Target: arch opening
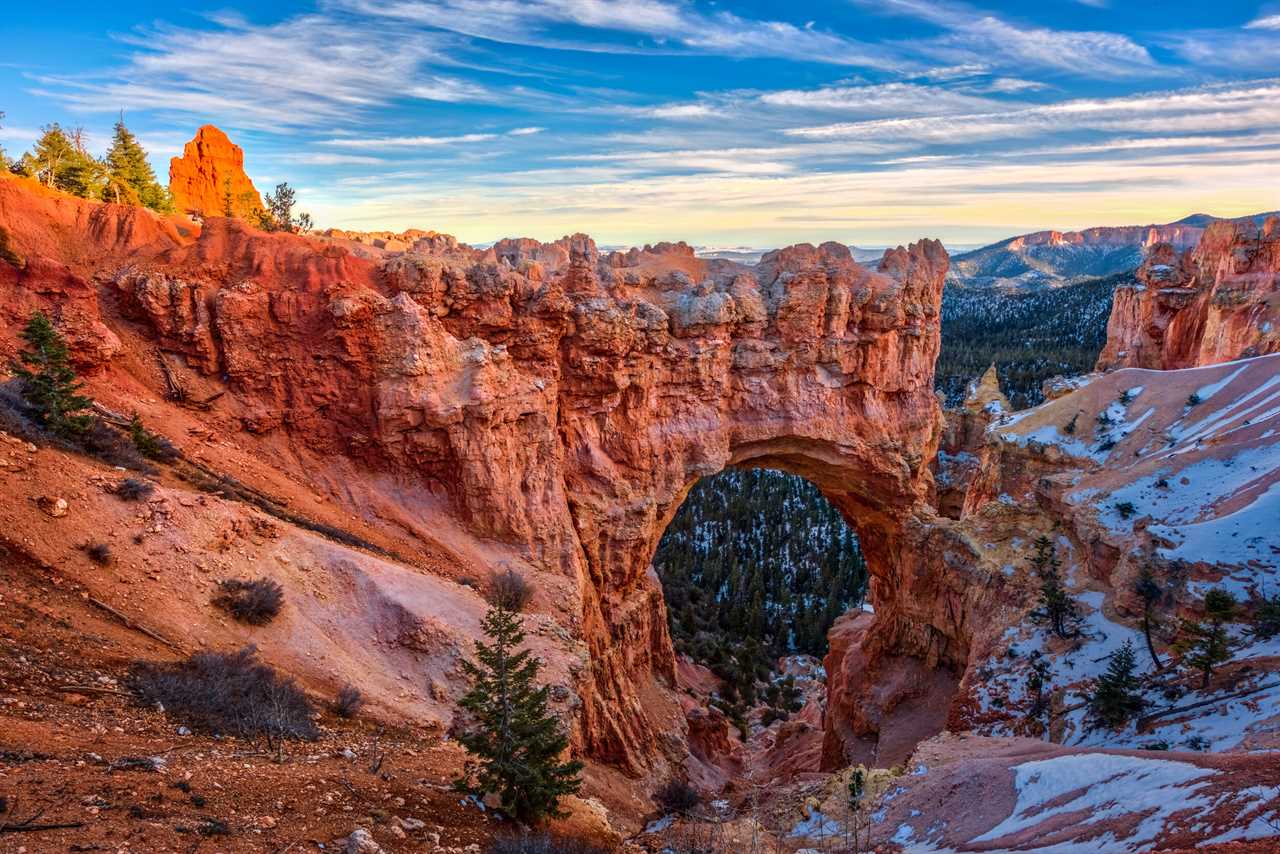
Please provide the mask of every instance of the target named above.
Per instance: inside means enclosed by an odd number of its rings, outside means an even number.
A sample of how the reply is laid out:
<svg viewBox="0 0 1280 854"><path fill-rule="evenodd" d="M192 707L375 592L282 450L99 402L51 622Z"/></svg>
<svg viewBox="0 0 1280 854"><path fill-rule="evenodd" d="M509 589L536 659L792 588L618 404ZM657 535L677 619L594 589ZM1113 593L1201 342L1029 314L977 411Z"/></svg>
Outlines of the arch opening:
<svg viewBox="0 0 1280 854"><path fill-rule="evenodd" d="M794 678L816 675L828 648L827 634L837 619L865 602L869 577L856 534L841 512L803 477L768 468L743 465L698 480L663 532L652 562L662 584L672 642L677 653L710 670L720 681L716 699L745 731L746 718L755 708L769 721L788 718L797 708Z"/></svg>

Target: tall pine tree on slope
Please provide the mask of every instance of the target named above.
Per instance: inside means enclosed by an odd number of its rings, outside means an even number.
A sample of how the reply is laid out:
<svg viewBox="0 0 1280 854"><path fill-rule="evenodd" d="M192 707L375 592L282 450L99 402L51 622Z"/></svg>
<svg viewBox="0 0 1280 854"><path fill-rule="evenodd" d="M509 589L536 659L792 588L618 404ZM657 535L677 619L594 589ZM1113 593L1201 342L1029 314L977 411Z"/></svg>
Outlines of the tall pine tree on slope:
<svg viewBox="0 0 1280 854"><path fill-rule="evenodd" d="M148 161L146 152L121 118L115 125L112 145L106 154L107 183L102 195L105 201L127 204L140 204L160 212L171 212L172 201L167 190L159 184Z"/></svg>
<svg viewBox="0 0 1280 854"><path fill-rule="evenodd" d="M549 686L537 686L535 681L543 663L527 650L517 650L525 638L520 616L499 604L490 608L482 622L482 629L492 643L476 642L477 664L464 660L462 666L473 685L459 703L472 717L472 725L458 739L473 756L463 776L453 782L456 788L480 798L493 793L499 797L502 810L526 824L561 815L558 804L561 797L577 792L581 785L579 774L584 765L577 760L560 761L569 741L559 721L548 709Z"/></svg>

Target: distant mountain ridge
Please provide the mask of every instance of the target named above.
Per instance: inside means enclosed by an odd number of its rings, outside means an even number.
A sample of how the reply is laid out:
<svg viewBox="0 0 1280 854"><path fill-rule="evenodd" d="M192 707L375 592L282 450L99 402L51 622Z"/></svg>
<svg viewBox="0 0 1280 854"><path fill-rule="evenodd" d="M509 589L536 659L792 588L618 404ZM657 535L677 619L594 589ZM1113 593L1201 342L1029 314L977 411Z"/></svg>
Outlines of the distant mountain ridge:
<svg viewBox="0 0 1280 854"><path fill-rule="evenodd" d="M1179 251L1195 246L1208 225L1223 218L1196 212L1173 223L1136 226L1099 227L1076 231L1043 231L1020 235L953 257L948 283L966 287L989 287L1018 290L1056 287L1087 279L1109 276L1134 270L1141 264L1149 247L1159 243L1170 243ZM1236 221L1251 220L1259 224L1272 212L1232 218Z"/></svg>

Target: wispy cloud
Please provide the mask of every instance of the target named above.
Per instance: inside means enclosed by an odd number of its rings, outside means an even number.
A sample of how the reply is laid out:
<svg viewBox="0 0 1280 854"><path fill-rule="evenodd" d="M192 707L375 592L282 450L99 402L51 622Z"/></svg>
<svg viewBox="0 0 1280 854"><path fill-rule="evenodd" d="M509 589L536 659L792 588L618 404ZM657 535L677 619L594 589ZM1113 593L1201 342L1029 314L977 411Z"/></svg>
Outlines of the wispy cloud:
<svg viewBox="0 0 1280 854"><path fill-rule="evenodd" d="M1267 80L1249 84L1215 85L1167 92L1143 94L1106 99L1075 99L1047 105L1002 111L938 117L915 117L840 123L787 129L788 136L810 139L841 139L856 140L911 139L938 144L965 144L978 141L1085 130L1147 132L1192 132L1265 129L1280 126L1280 80Z"/></svg>
<svg viewBox="0 0 1280 854"><path fill-rule="evenodd" d="M464 144L488 141L498 138L498 134L486 133L474 133L454 136L407 136L385 137L346 137L323 140L320 144L346 148L365 149L416 148Z"/></svg>
<svg viewBox="0 0 1280 854"><path fill-rule="evenodd" d="M449 35L422 33L408 39L391 26L357 25L320 14L303 15L261 26L232 14L213 16L207 28L194 29L161 25L119 37L133 51L123 66L89 75L47 75L37 77L39 92L86 111L149 110L223 116L243 127L276 130L343 121L402 97L443 102L493 101L499 94L476 82L431 70L429 66L452 64Z"/></svg>
<svg viewBox="0 0 1280 854"><path fill-rule="evenodd" d="M337 0L342 6L365 15L389 18L496 42L562 49L608 52L677 51L739 56L771 57L881 69L900 69L911 65L897 49L857 40L810 25L800 26L785 21L745 18L728 11L702 12L689 3L660 0L450 0ZM591 31L588 38L568 39L547 32L555 25L569 25ZM602 38L607 33L639 34L651 40L647 45Z"/></svg>
<svg viewBox="0 0 1280 854"><path fill-rule="evenodd" d="M1100 31L1066 30L1021 25L962 3L945 0L853 0L878 12L908 16L936 26L944 32L935 38L917 40L910 45L925 55L951 63L1000 64L1024 69L1031 67L1079 77L1123 78L1151 73L1158 65L1147 49L1126 35Z"/></svg>
<svg viewBox="0 0 1280 854"><path fill-rule="evenodd" d="M1245 25L1247 29L1280 30L1280 13L1259 16Z"/></svg>

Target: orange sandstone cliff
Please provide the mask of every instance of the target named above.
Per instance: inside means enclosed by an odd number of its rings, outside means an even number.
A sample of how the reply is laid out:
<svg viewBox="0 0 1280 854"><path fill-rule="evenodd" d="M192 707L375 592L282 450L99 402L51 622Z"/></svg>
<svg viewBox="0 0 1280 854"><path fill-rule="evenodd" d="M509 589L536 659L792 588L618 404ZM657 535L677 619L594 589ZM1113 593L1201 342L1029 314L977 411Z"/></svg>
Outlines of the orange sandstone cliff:
<svg viewBox="0 0 1280 854"><path fill-rule="evenodd" d="M757 268L697 260L682 243L603 255L585 234L546 244L517 239L480 251L448 241L419 240L413 252L348 251L351 240L261 233L236 220L208 216L198 233L132 241L127 259L109 252L129 212L78 200L34 198L23 182L4 181L1 222L18 250L76 284L44 295L55 316L130 330L181 359L206 391L224 391L217 414L296 469L301 459L347 461L371 481L398 484L401 514L427 513L418 530L448 526L510 565L566 582L574 592L558 630L581 643L584 658L573 668L579 743L588 755L636 772L683 758L683 714L673 696L674 662L659 585L648 565L662 531L694 482L729 465L778 467L808 477L844 511L863 537L878 614L866 646L958 672L967 655L972 586L945 567L951 552L969 548L932 523L930 469L943 422L931 386L939 339L938 306L948 258L939 243L926 241L888 252L876 270L863 269L840 244L800 245L768 254ZM72 221L110 220L116 228L73 229L75 240L49 241ZM372 510L347 486L339 497L353 515L368 517ZM97 356L99 371L114 371L109 345ZM16 286L39 293L27 276Z"/></svg>
<svg viewBox="0 0 1280 854"><path fill-rule="evenodd" d="M224 132L212 125L203 125L186 145L182 157L171 158L169 187L177 210L207 216L226 216L246 217L263 210L261 196L244 170L242 149L231 142Z"/></svg>

